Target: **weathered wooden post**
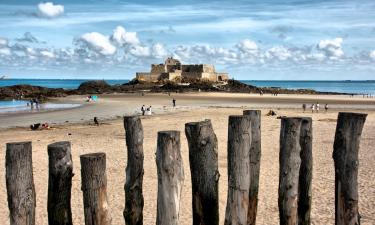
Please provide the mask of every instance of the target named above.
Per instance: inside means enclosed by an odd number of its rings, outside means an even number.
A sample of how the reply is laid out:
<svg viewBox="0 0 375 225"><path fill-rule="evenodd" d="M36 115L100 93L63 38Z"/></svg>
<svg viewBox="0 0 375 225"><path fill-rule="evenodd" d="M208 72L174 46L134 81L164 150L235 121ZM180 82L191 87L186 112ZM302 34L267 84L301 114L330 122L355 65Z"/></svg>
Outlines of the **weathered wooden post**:
<svg viewBox="0 0 375 225"><path fill-rule="evenodd" d="M359 163L358 158L359 147L362 130L367 116L367 114L351 113L344 113L340 112L338 116L335 138L333 156L335 168L335 225L360 225L360 216L358 206L358 183L357 179L358 175L358 167Z"/></svg>
<svg viewBox="0 0 375 225"><path fill-rule="evenodd" d="M312 194L312 186L311 188L312 178L313 161L312 150L312 118L303 117L301 123L300 141L301 151L300 153L301 163L299 175L299 185L298 208L298 225L310 225L311 223L310 216L311 212Z"/></svg>
<svg viewBox="0 0 375 225"><path fill-rule="evenodd" d="M249 154L251 146L251 116L229 116L228 135L228 187L228 192L225 221L225 225L247 224L248 211L249 205L250 170L250 159Z"/></svg>
<svg viewBox="0 0 375 225"><path fill-rule="evenodd" d="M251 137L250 160L250 177L249 200L249 205L248 214L247 225L255 225L256 223L257 208L258 202L259 179L260 173L261 146L261 110L245 110L242 115L248 115L251 119Z"/></svg>
<svg viewBox="0 0 375 225"><path fill-rule="evenodd" d="M125 208L123 214L125 221L126 225L143 225L143 212L144 200L142 192L144 171L143 164L144 160L143 145L143 129L142 125L141 120L138 116L130 116L128 117L124 117L124 126L126 134L127 155L126 180L124 188L125 192Z"/></svg>
<svg viewBox="0 0 375 225"><path fill-rule="evenodd" d="M219 225L218 183L219 178L218 163L218 147L217 138L215 134L210 120L204 120L206 121L187 123L185 125L185 133L188 141L189 151L189 157L192 185L192 194L193 216L193 225Z"/></svg>
<svg viewBox="0 0 375 225"><path fill-rule="evenodd" d="M301 149L300 142L301 124L302 118L288 118L286 117L281 119L280 145L279 162L280 166L279 173L279 188L278 192L279 196L278 200L280 223L280 225L298 225L298 215L297 211L298 205L298 195L299 173L301 161L300 154Z"/></svg>
<svg viewBox="0 0 375 225"><path fill-rule="evenodd" d="M8 205L10 212L10 225L35 225L35 216L36 198L33 178L32 157L32 146L31 142L20 142L16 143L6 143L6 181Z"/></svg>
<svg viewBox="0 0 375 225"><path fill-rule="evenodd" d="M180 199L184 178L183 163L180 150L180 131L159 131L158 133L156 159L158 178L158 186L157 209L157 218L156 225L177 225L179 220L180 204Z"/></svg>
<svg viewBox="0 0 375 225"><path fill-rule="evenodd" d="M106 189L107 189L106 166L106 157L105 153L92 153L90 154L80 155L81 168L82 186L84 206L85 225L111 225L111 218L108 211L109 210L108 205Z"/></svg>
<svg viewBox="0 0 375 225"><path fill-rule="evenodd" d="M71 147L70 142L65 141L63 142L58 142L48 145L49 167L48 197L48 202L47 206L48 214L48 223L51 225L72 225L71 198L71 192L73 172L73 165L71 155Z"/></svg>

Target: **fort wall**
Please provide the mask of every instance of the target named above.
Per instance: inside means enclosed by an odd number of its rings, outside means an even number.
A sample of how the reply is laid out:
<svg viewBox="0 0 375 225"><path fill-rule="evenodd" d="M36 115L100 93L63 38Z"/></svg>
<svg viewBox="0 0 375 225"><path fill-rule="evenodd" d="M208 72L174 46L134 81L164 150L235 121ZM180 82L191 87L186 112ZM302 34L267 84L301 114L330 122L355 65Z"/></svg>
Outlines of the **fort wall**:
<svg viewBox="0 0 375 225"><path fill-rule="evenodd" d="M154 74L141 72L137 72L136 75L136 79L141 80L139 81L155 82L159 80L160 76L160 74Z"/></svg>
<svg viewBox="0 0 375 225"><path fill-rule="evenodd" d="M161 64L158 65L154 64L151 66L151 72L152 74L157 73L163 73L167 72L166 67L165 65Z"/></svg>
<svg viewBox="0 0 375 225"><path fill-rule="evenodd" d="M151 64L151 73L143 73L145 72L136 73L136 78L143 81L154 82L161 80L173 80L178 77L182 77L188 79L204 79L209 80L215 82L228 80L228 73L216 73L214 65L203 64L187 65L182 65L177 59L169 58L162 64Z"/></svg>

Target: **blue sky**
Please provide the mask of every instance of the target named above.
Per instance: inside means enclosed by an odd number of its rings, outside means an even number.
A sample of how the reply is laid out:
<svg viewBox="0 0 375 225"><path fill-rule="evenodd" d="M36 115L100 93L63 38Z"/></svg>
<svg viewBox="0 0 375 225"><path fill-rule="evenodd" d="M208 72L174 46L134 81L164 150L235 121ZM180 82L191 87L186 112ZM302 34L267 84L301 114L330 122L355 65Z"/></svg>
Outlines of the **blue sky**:
<svg viewBox="0 0 375 225"><path fill-rule="evenodd" d="M282 79L291 80L296 79L318 80L375 79L375 0L340 1L320 0L291 0L287 1L267 0L239 1L198 1L194 0L180 1L130 1L64 0L49 2L29 0L18 1L0 0L0 75L4 74L12 77L35 78L85 78L128 79L133 77L136 71L149 71L151 63L162 63L166 57L171 56L179 59L184 63L213 63L219 71L229 72L231 76L237 79Z"/></svg>

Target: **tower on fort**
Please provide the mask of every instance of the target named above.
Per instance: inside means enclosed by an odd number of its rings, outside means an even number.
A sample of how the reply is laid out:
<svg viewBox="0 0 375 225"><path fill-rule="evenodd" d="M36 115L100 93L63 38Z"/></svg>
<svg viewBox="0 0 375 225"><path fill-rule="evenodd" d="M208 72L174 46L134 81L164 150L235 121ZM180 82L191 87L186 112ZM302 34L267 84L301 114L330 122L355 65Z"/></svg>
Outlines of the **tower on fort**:
<svg viewBox="0 0 375 225"><path fill-rule="evenodd" d="M220 73L216 72L214 66L207 64L188 65L184 65L178 60L170 57L165 60L164 64L151 64L151 72L137 72L136 75L137 80L151 82L157 82L163 80L176 80L177 78L191 80L206 80L214 82L224 81L228 80L228 73Z"/></svg>

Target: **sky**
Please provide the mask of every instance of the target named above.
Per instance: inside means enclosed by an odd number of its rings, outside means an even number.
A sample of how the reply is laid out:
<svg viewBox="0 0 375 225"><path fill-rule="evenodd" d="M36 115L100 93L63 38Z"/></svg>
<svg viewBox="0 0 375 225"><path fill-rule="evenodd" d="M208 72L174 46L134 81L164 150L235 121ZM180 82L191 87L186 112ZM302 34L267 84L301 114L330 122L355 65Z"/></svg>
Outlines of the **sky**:
<svg viewBox="0 0 375 225"><path fill-rule="evenodd" d="M57 0L52 2L28 0L0 0L0 76L5 75L15 78L132 79L136 72L148 72L151 64L163 63L166 57L174 57L186 64L214 64L217 71L229 73L232 78L243 80L375 80L375 0L257 0L207 1L187 0L183 1L161 0L150 1L142 0L123 1L119 0Z"/></svg>

